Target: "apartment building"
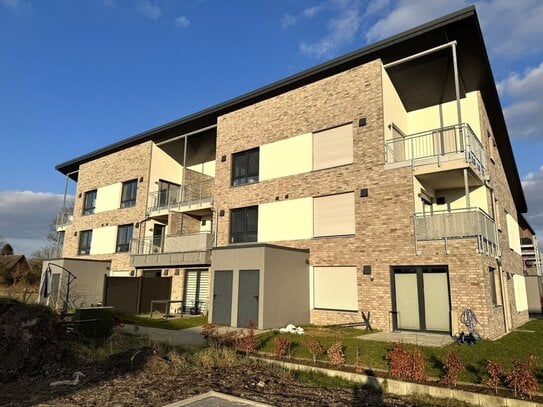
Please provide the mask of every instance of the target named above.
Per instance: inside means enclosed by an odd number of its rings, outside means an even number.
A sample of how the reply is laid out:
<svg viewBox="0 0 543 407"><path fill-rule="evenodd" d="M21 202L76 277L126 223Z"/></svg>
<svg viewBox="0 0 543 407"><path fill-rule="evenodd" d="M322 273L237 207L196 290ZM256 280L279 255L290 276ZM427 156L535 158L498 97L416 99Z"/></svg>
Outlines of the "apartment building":
<svg viewBox="0 0 543 407"><path fill-rule="evenodd" d="M543 275L542 258L537 238L535 232L522 214L519 219L522 258L524 262L524 271L526 282L528 307L529 313L539 314L543 313Z"/></svg>
<svg viewBox="0 0 543 407"><path fill-rule="evenodd" d="M73 214L62 214L59 229L64 235L62 258L111 261L108 284L138 278L147 282L168 279L168 298L183 301L183 308L207 309L212 323L245 327L250 319L263 329L290 323L339 324L357 322L368 316L373 327L386 331L401 330L455 333L466 329L461 316L467 308L475 312L480 334L492 339L529 319L518 219L527 208L475 9L470 7L428 23L244 95L58 165L56 169L77 183Z"/></svg>

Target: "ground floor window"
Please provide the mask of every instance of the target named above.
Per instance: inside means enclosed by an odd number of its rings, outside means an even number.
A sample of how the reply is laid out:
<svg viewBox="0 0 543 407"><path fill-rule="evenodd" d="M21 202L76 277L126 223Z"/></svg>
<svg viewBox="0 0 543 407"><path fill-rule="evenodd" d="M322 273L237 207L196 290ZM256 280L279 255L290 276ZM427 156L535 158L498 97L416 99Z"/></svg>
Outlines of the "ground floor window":
<svg viewBox="0 0 543 407"><path fill-rule="evenodd" d="M313 267L313 291L314 309L320 309L350 311L358 311L357 268L352 266L346 267Z"/></svg>

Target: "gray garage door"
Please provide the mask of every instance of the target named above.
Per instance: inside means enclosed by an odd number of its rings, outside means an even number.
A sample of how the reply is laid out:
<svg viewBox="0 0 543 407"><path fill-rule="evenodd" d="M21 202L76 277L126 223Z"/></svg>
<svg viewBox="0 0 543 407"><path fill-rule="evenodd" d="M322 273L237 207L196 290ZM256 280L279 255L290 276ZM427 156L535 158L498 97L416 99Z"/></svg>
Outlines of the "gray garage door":
<svg viewBox="0 0 543 407"><path fill-rule="evenodd" d="M259 270L240 270L239 275L238 307L237 323L238 327L246 327L249 325L249 321L253 321L257 327L258 325L259 295Z"/></svg>
<svg viewBox="0 0 543 407"><path fill-rule="evenodd" d="M230 327L231 323L232 287L233 273L232 271L215 271L214 276L213 308L212 323L219 325L226 325Z"/></svg>

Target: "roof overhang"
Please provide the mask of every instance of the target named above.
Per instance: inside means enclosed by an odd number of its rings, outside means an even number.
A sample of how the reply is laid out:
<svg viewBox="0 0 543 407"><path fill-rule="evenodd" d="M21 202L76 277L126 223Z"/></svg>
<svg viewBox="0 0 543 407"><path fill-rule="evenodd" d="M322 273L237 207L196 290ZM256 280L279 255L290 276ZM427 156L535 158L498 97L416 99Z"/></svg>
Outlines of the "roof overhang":
<svg viewBox="0 0 543 407"><path fill-rule="evenodd" d="M527 208L509 137L475 8L471 6L327 62L235 98L112 144L103 148L57 165L56 169L66 175L76 172L81 164L150 140L157 142L215 124L219 116L341 72L380 58L385 64L452 41L456 41L460 84L462 94L474 90L480 90L500 153L501 158L518 212L525 213ZM452 100L455 96L450 51L444 50L387 70L408 111Z"/></svg>

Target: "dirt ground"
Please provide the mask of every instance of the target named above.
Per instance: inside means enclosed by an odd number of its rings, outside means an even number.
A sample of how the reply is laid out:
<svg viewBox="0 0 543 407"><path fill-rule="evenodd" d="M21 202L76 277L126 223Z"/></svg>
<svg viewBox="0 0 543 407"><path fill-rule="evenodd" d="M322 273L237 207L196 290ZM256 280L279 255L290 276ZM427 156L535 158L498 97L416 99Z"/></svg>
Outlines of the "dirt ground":
<svg viewBox="0 0 543 407"><path fill-rule="evenodd" d="M233 350L224 348L191 349L180 353L162 345L150 342L142 343L142 338L130 337L117 332L101 343L89 342L81 337L67 334L64 326L59 323L59 316L46 307L26 304L12 299L0 299L0 406L160 406L213 390L278 406L291 406L297 404L308 406L404 406L410 403L353 387L312 387L294 377L293 373L237 356ZM85 374L77 385L50 386L52 382L70 379L77 370Z"/></svg>
<svg viewBox="0 0 543 407"><path fill-rule="evenodd" d="M49 383L60 378L69 378L67 371L63 375L61 370L55 372L54 377L50 376L23 377L13 382L0 384L0 406L160 406L213 390L277 406L291 406L297 404L307 406L409 406L414 404L357 388L339 388L335 389L311 387L296 380L288 373L279 369L253 362L225 368L205 368L193 366L185 366L174 373L165 363L165 368L157 367L156 358L149 349L136 354L137 362L133 359L134 351L114 356L103 362L80 367L81 371L87 376L76 386L51 387Z"/></svg>

